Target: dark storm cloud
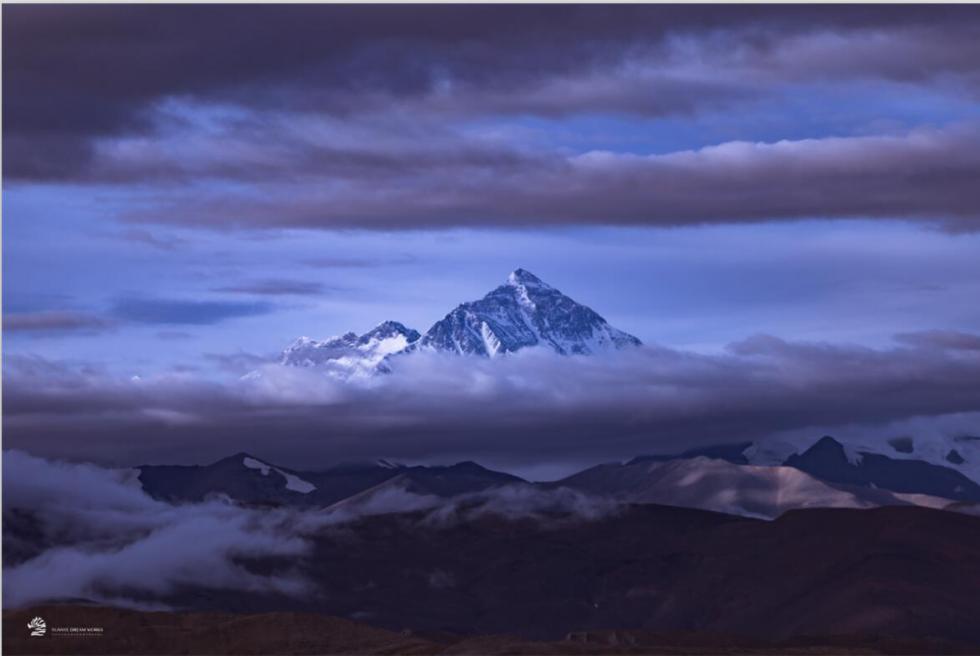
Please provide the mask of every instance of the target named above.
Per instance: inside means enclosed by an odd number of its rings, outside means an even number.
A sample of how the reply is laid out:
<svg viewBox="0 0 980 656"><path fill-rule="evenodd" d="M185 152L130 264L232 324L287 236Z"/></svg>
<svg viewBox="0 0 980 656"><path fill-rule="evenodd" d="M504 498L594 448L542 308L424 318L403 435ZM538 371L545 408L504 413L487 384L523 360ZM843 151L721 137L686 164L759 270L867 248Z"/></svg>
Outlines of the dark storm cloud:
<svg viewBox="0 0 980 656"><path fill-rule="evenodd" d="M42 312L18 313L6 312L3 317L3 331L14 333L29 333L41 335L70 333L93 334L105 331L113 326L113 322L98 316L86 313L66 311L46 311Z"/></svg>
<svg viewBox="0 0 980 656"><path fill-rule="evenodd" d="M4 7L4 167L8 179L72 179L85 176L98 137L152 133L158 128L155 108L163 99L229 104L261 110L273 107L289 112L314 111L346 116L389 108L389 104L422 102L423 112L564 114L586 111L659 115L689 112L758 95L760 86L776 80L864 78L906 81L963 80L975 90L978 22L976 7L764 6L315 6L167 6L24 6ZM706 69L688 74L701 61Z"/></svg>
<svg viewBox="0 0 980 656"><path fill-rule="evenodd" d="M255 295L282 296L280 295L321 295L328 289L322 282L310 281L275 279L268 279L248 282L213 289L215 292Z"/></svg>
<svg viewBox="0 0 980 656"><path fill-rule="evenodd" d="M175 375L134 382L33 361L8 361L4 387L6 444L40 453L139 460L147 453L179 453L184 460L210 460L245 448L293 466L363 457L496 459L522 464L552 462L557 458L592 460L746 439L817 426L878 425L910 418L980 412L980 358L977 351L914 346L883 350L793 342L761 336L733 345L728 355L704 355L661 348L644 348L612 358L565 358L543 353L528 353L497 360L419 355L394 359L394 373L361 383L336 381L318 370L256 364L252 374L223 385Z"/></svg>
<svg viewBox="0 0 980 656"><path fill-rule="evenodd" d="M207 301L155 298L133 298L120 298L114 303L112 313L120 319L138 323L153 324L196 325L205 325L217 323L229 319L260 315L272 312L275 308L273 304L262 302Z"/></svg>
<svg viewBox="0 0 980 656"><path fill-rule="evenodd" d="M300 188L268 186L259 194L207 196L197 195L129 215L131 220L225 227L280 227L401 229L461 226L540 226L569 224L678 225L712 222L744 222L815 217L840 218L915 218L946 222L953 229L976 230L980 222L980 125L961 125L940 130L922 129L902 135L812 139L770 143L730 142L697 150L647 156L596 151L574 156L516 156L505 164L463 166L449 159L443 167L412 169L410 154L402 167L380 174L350 178L343 186L330 186L331 174L322 175L321 183ZM316 169L305 169L296 175L316 176Z"/></svg>

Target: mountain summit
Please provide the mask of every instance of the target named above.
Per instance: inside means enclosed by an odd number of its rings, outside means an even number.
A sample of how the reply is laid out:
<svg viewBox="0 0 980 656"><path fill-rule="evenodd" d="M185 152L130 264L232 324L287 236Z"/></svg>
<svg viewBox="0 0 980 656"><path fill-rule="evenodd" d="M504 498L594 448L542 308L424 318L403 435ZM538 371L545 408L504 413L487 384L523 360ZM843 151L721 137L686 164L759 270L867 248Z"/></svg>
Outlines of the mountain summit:
<svg viewBox="0 0 980 656"><path fill-rule="evenodd" d="M533 346L545 346L562 355L588 354L642 344L637 338L610 326L605 319L591 309L574 301L526 270L518 268L509 275L505 284L498 287L479 300L461 304L430 328L418 343L418 348L479 355L491 357Z"/></svg>
<svg viewBox="0 0 980 656"><path fill-rule="evenodd" d="M313 366L328 365L345 370L364 372L385 368L384 360L393 354L432 351L493 357L531 347L544 347L562 355L586 355L642 345L639 339L613 327L595 311L576 302L525 269L519 268L509 274L506 281L481 299L460 304L423 334L394 321L386 321L361 336L352 332L322 341L300 338L283 352L281 364L297 366Z"/></svg>

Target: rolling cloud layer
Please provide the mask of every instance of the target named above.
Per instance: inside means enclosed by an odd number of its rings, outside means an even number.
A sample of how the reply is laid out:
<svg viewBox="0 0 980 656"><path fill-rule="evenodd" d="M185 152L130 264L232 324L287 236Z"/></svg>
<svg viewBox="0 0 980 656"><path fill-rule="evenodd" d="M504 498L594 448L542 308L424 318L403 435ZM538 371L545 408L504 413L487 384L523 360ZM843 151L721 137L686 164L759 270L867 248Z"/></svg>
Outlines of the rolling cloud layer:
<svg viewBox="0 0 980 656"><path fill-rule="evenodd" d="M118 213L124 220L214 228L333 228L408 229L457 226L658 225L768 221L812 217L921 219L963 230L977 230L978 126L968 121L874 123L817 136L740 140L723 135L695 149L626 149L551 143L528 123L605 116L645 121L738 112L758 123L771 120L764 107L810 93L820 107L863 88L878 90L873 99L922 96L922 103L975 104L980 87L980 17L975 7L761 7L583 6L569 7L161 7L13 7L4 12L5 168L7 181L96 185L131 189L140 202Z"/></svg>
<svg viewBox="0 0 980 656"><path fill-rule="evenodd" d="M903 346L884 349L792 342L761 335L731 345L726 354L708 355L650 346L609 358L563 357L527 351L497 361L421 354L394 359L393 372L359 383L338 381L319 371L248 361L258 375L216 382L181 373L137 380L117 378L96 368L31 358L9 358L5 384L5 444L43 454L92 458L129 465L179 454L182 461L208 461L245 448L285 464L307 467L361 457L425 459L469 458L525 464L554 462L556 455L577 462L688 448L695 445L758 439L775 433L839 426L877 426L920 417L932 418L980 412L980 357L971 334L927 333L902 336Z"/></svg>

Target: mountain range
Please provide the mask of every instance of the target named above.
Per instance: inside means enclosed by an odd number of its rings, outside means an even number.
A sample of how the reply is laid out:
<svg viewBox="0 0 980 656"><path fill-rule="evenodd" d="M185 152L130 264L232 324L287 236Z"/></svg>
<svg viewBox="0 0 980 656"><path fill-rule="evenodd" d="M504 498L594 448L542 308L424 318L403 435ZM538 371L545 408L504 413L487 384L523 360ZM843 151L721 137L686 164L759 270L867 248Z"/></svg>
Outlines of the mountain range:
<svg viewBox="0 0 980 656"><path fill-rule="evenodd" d="M402 653L408 642L395 637L420 637L419 653L494 653L488 635L563 642L551 653L568 653L572 643L586 642L576 653L601 653L593 640L612 640L627 653L700 653L688 648L700 643L707 653L758 653L754 647L731 648L746 641L780 641L769 653L976 653L980 632L975 619L980 609L980 517L976 515L975 487L940 467L918 467L898 491L888 489L891 467L908 468L908 459L855 457L838 441L826 436L777 466L743 463L751 445L719 445L599 465L552 483L535 483L470 462L444 466L405 465L385 460L344 463L314 472L286 467L243 452L204 466L149 465L138 468L138 481L147 494L165 503L165 516L190 515L195 534L180 533L180 539L207 538L198 523L202 509L249 522L270 521L275 532L301 530L303 549L279 555L233 545L232 557L246 572L303 582L303 594L273 586L226 587L190 578L137 593L142 606L180 609L180 617L146 614L127 619L148 642L145 653L171 653L189 633L190 612L239 612L243 627L260 613L275 620L256 630L255 641L276 635L276 653L359 653ZM133 552L108 537L87 533L86 517L119 522L118 496L106 496L109 506L86 508L80 535L45 529L45 506L20 507L4 492L4 568L41 567L61 548L90 549L111 589L115 564L125 568ZM4 611L61 620L71 608L96 608L87 597L41 598L64 605ZM47 642L66 653L133 653L131 642L77 648L60 640ZM209 643L206 630L194 633L202 648L234 644L236 651L256 653L228 627L229 634ZM543 644L509 643L498 653L542 653ZM825 649L786 651L787 641L805 639ZM319 643L327 630L349 634L353 642ZM174 630L155 638L139 627L160 627L172 621ZM174 541L141 542L141 549L175 549ZM233 502L192 505L221 494ZM931 495L936 491L960 495L957 499ZM127 471L116 480L133 483Z"/></svg>
<svg viewBox="0 0 980 656"><path fill-rule="evenodd" d="M447 466L407 466L383 460L342 464L319 471L300 471L276 465L243 452L205 466L147 465L139 467L139 481L149 496L169 502L196 502L218 493L242 503L328 507L343 503L350 507L368 504L371 500L446 499L503 488L523 488L530 491L564 489L619 503L653 503L703 509L737 515L772 519L791 509L819 507L866 508L895 505L917 505L935 508L972 509L980 502L980 485L956 470L916 460L896 459L876 454L865 454L860 462L850 462L841 443L826 435L801 453L792 455L782 465L768 466L749 464L739 450L745 445L720 445L669 455L641 456L624 463L600 464L555 482L533 483L507 473L490 470L470 461Z"/></svg>
<svg viewBox="0 0 980 656"><path fill-rule="evenodd" d="M469 461L447 466L407 466L380 460L372 462L346 463L320 471L299 471L270 464L246 453L239 453L205 466L147 465L139 467L139 480L144 490L155 499L171 502L199 502L211 495L221 494L241 503L254 504L311 506L326 507L384 486L417 496L451 497L455 495L480 491L508 484L527 484L524 480L506 473L493 471Z"/></svg>
<svg viewBox="0 0 980 656"><path fill-rule="evenodd" d="M321 341L302 336L283 351L280 362L286 365L311 367L329 365L356 373L364 373L384 367L385 360L394 354L429 351L486 357L495 357L532 347L543 347L561 355L587 355L642 345L639 339L609 325L606 320L592 309L576 302L528 271L520 268L510 273L505 283L478 300L460 304L423 334L396 321L385 321L363 335L351 332Z"/></svg>

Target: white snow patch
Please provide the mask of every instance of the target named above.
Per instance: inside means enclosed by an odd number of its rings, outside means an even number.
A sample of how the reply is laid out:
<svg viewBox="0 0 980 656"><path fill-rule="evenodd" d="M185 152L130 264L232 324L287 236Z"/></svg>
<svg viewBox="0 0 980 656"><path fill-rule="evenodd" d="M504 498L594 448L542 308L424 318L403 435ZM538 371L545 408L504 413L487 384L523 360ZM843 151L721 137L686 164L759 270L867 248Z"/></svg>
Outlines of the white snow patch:
<svg viewBox="0 0 980 656"><path fill-rule="evenodd" d="M481 322L480 328L480 332L486 351L490 357L494 357L497 353L500 347L500 341L486 322Z"/></svg>
<svg viewBox="0 0 980 656"><path fill-rule="evenodd" d="M314 485L294 475L276 468L277 472L286 478L286 488L293 491L304 494L307 494L317 489Z"/></svg>
<svg viewBox="0 0 980 656"><path fill-rule="evenodd" d="M272 468L270 465L249 457L245 457L243 460L243 465L248 468L260 470L263 476L267 476Z"/></svg>
<svg viewBox="0 0 980 656"><path fill-rule="evenodd" d="M263 476L268 476L271 471L275 471L286 479L286 489L305 494L307 494L317 489L314 485L302 479L295 475L272 466L250 457L243 458L243 465L247 468L259 470Z"/></svg>

